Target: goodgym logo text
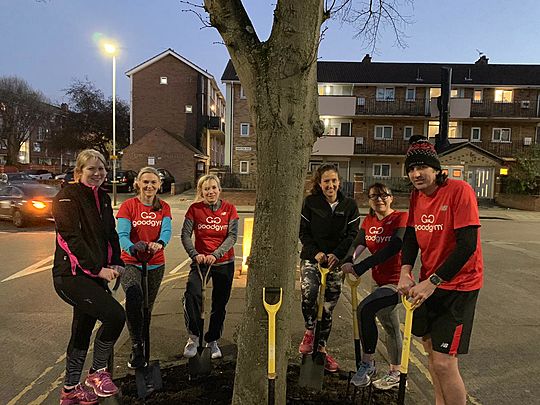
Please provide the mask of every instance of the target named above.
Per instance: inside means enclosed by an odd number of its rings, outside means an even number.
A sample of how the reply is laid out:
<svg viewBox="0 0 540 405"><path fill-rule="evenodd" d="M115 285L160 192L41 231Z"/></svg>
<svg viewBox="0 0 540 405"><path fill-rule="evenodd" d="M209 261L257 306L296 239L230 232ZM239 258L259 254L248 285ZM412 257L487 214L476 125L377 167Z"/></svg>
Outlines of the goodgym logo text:
<svg viewBox="0 0 540 405"><path fill-rule="evenodd" d="M210 217L210 216L206 218L206 224L198 224L197 227L199 229L210 229L218 231L221 231L228 228L228 224L225 224L221 225L222 219L219 217Z"/></svg>
<svg viewBox="0 0 540 405"><path fill-rule="evenodd" d="M161 226L162 221L161 219L157 220L157 216L156 212L151 211L153 212L142 212L140 215L141 219L140 220L136 220L132 222L132 226L134 227L143 225L155 227Z"/></svg>
<svg viewBox="0 0 540 405"><path fill-rule="evenodd" d="M391 237L390 235L386 236L380 236L384 231L383 227L377 227L373 226L368 229L368 235L365 236L366 241L373 241L377 243L381 243L390 241Z"/></svg>
<svg viewBox="0 0 540 405"><path fill-rule="evenodd" d="M443 224L434 224L435 220L435 216L432 214L423 214L420 218L422 224L419 224L415 225L415 230L418 231L425 231L429 232L438 231L442 231L443 229Z"/></svg>

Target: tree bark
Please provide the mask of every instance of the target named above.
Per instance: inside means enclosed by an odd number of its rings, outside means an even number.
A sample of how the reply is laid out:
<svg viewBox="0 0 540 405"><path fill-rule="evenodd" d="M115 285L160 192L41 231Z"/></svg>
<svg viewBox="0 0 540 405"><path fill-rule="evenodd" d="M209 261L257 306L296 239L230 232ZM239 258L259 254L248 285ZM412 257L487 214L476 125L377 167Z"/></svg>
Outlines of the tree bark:
<svg viewBox="0 0 540 405"><path fill-rule="evenodd" d="M298 232L306 169L314 140L323 133L318 114L317 70L316 64L320 30L323 19L323 1L305 0L279 0L275 11L272 34L266 43L260 42L240 0L205 0L205 6L210 15L210 21L219 31L229 51L231 58L247 96L251 121L255 128L257 152L257 191L252 249L249 263L245 315L239 330L237 366L233 399L233 404L259 404L267 401L267 315L262 304L262 287L283 287L283 304L277 316L276 346L276 404L285 404L286 386L287 352L290 345L290 327L289 322L292 305L300 305L292 302L298 255Z"/></svg>

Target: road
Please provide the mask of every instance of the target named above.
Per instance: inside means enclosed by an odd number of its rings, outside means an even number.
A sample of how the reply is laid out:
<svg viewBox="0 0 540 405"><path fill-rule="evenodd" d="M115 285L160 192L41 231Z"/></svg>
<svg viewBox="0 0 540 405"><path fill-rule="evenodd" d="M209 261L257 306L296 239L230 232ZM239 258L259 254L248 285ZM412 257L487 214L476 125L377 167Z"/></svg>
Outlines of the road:
<svg viewBox="0 0 540 405"><path fill-rule="evenodd" d="M459 361L470 397L470 403L475 405L540 403L540 388L532 382L540 367L540 354L537 349L540 338L539 304L540 300L537 290L539 283L540 240L537 222L486 220L481 223L485 268L485 284L479 299L470 353ZM53 228L51 224L32 227L23 231L17 230L10 223L0 222L0 251L3 264L0 268L0 340L4 349L0 352L0 362L3 366L0 376L0 404L43 404L39 387L49 386L56 379L59 386L64 364L64 354L70 326L71 310L54 292L50 273L54 240ZM178 235L184 211L173 208L173 243L166 251L167 260L166 279L172 280L183 275L187 268L186 254L179 247ZM425 374L426 359L419 349L420 345L416 341L413 348L413 364L409 373L411 379L430 396L431 389ZM119 292L118 300L123 299Z"/></svg>

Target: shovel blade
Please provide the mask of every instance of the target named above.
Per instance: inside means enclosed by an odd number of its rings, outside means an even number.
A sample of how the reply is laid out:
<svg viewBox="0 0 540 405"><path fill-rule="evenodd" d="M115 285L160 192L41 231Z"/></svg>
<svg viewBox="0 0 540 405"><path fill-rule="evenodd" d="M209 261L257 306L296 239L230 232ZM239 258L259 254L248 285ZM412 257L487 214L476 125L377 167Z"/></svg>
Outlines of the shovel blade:
<svg viewBox="0 0 540 405"><path fill-rule="evenodd" d="M202 350L198 350L196 355L188 360L188 369L190 377L206 376L210 374L212 369L211 354L211 349L205 346Z"/></svg>
<svg viewBox="0 0 540 405"><path fill-rule="evenodd" d="M136 382L138 397L140 399L144 399L153 392L162 389L162 381L159 363L159 361L151 361L147 366L136 369Z"/></svg>
<svg viewBox="0 0 540 405"><path fill-rule="evenodd" d="M320 352L309 355L304 355L302 359L302 363L300 367L299 386L313 389L321 392L323 383L325 362L325 354Z"/></svg>

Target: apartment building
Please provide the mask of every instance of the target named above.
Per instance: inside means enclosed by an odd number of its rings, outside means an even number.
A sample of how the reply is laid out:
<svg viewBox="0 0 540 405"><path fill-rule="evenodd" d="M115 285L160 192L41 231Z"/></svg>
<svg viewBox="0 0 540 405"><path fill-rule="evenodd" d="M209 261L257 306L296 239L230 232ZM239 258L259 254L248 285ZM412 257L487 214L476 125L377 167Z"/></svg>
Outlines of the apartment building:
<svg viewBox="0 0 540 405"><path fill-rule="evenodd" d="M361 62L318 62L319 114L325 125L325 135L317 140L313 148L308 170L312 171L323 162L332 162L338 165L341 176L345 182L352 182L355 173L362 173L367 183L381 180L398 189L407 183L404 162L409 138L414 134L423 134L433 140L439 129L439 114L436 97L440 96L441 67L452 67L449 135L451 147L441 154L441 161L451 177L467 180L475 189L479 198L493 198L495 180L500 168L514 161L516 155L540 143L540 65L513 65L491 64L484 55L472 64L410 63L373 62L367 54ZM233 66L230 61L221 77L226 86L226 99L229 106L226 130L225 163L239 176L256 172L256 131L249 119L247 100Z"/></svg>
<svg viewBox="0 0 540 405"><path fill-rule="evenodd" d="M173 50L169 48L126 72L131 81L131 121L130 144L123 152L122 168L137 170L142 166L151 165L169 170L175 178L177 183L189 183L193 186L197 178L213 167L221 167L224 162L224 151L225 139L224 130L225 100L213 76Z"/></svg>

